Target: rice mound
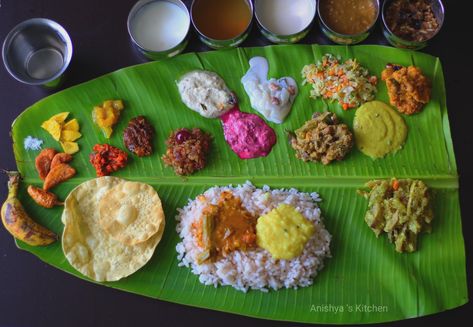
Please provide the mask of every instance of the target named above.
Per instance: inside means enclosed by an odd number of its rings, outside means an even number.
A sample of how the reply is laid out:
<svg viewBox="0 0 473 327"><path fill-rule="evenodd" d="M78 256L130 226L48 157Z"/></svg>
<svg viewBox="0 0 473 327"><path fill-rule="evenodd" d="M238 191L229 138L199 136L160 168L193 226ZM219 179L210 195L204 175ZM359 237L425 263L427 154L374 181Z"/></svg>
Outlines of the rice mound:
<svg viewBox="0 0 473 327"><path fill-rule="evenodd" d="M176 229L182 241L176 245L179 265L191 268L192 273L199 275L199 281L206 285L229 285L240 291L246 292L250 289L258 290L266 292L271 289L307 287L311 285L318 271L323 268L323 261L325 257L330 257L330 244L331 236L325 228L321 218L321 213L317 203L320 199L317 193L304 193L292 188L271 190L266 184L262 189L257 188L248 181L244 184L236 186L213 187L207 190L203 195L211 204L216 204L222 191L230 191L242 200L242 204L249 212L258 217L265 214L282 203L294 206L300 213L315 225L315 233L307 243L301 255L290 260L278 260L273 258L269 252L261 248L252 249L247 251L233 251L225 257L211 263L197 264L197 256L200 252L197 242L192 233L192 223L199 218L202 210L208 204L197 199L192 200L183 208L178 210Z"/></svg>

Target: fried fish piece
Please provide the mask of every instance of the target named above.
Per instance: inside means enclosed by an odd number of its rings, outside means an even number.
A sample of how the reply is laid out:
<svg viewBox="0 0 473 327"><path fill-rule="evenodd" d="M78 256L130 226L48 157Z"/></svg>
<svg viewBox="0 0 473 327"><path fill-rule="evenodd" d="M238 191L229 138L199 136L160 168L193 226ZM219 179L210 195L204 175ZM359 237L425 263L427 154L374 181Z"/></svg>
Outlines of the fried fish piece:
<svg viewBox="0 0 473 327"><path fill-rule="evenodd" d="M386 82L388 93L390 100L390 104L396 107L399 112L409 115L420 112L426 104L430 101L431 91L431 85L430 81L423 73L419 67L411 66L405 67L393 64L387 64L381 75L382 79Z"/></svg>

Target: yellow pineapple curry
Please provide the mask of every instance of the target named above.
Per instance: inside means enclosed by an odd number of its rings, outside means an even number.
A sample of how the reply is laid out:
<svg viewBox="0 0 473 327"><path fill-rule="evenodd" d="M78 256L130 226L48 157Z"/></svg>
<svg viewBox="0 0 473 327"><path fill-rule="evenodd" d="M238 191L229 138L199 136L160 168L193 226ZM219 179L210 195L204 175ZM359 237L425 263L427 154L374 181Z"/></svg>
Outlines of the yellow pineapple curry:
<svg viewBox="0 0 473 327"><path fill-rule="evenodd" d="M120 116L120 112L124 109L124 105L122 100L105 100L101 106L95 106L92 112L92 116L93 120L102 131L107 140L111 135L113 131L112 127L117 123Z"/></svg>
<svg viewBox="0 0 473 327"><path fill-rule="evenodd" d="M198 256L198 264L215 261L233 251L240 250L244 251L258 247L265 249L276 259L291 259L300 255L307 242L315 231L314 225L309 221L292 206L284 204L280 205L266 214L258 218L245 209L240 198L235 196L229 191L223 191L216 205L212 204L205 206L200 217L193 224L193 233L197 241L197 245L203 250ZM201 196L201 201L207 201L205 197Z"/></svg>
<svg viewBox="0 0 473 327"><path fill-rule="evenodd" d="M194 224L194 234L197 240L198 244L203 250L198 258L199 264L205 262L212 261L233 251L238 250L245 250L256 247L256 225L257 217L254 216L243 207L240 198L236 197L229 191L225 191L220 195L220 199L216 205L210 204L203 209L201 217Z"/></svg>

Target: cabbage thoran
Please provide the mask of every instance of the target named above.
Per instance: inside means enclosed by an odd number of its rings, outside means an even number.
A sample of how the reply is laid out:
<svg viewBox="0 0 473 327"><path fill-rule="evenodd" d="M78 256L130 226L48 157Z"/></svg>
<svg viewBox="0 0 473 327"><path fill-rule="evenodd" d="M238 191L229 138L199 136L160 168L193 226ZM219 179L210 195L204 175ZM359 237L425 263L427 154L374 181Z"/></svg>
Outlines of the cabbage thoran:
<svg viewBox="0 0 473 327"><path fill-rule="evenodd" d="M365 221L368 225L378 237L383 231L386 232L391 243L394 243L397 252L414 252L417 248L417 235L424 231L431 232L431 223L433 219L433 212L430 203L430 194L427 186L421 180L401 179L392 179L390 180L373 180L364 185L370 189L369 191L359 191L359 193L369 200L368 209L365 216Z"/></svg>

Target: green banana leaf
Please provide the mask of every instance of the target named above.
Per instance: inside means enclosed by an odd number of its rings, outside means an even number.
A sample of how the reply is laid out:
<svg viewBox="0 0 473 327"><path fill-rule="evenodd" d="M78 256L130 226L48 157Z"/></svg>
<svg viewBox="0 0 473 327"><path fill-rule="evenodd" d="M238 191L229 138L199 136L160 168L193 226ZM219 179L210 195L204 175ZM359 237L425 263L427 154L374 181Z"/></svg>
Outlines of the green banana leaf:
<svg viewBox="0 0 473 327"><path fill-rule="evenodd" d="M185 54L166 61L149 63L123 69L55 94L36 103L19 116L12 128L15 155L19 171L24 175L20 196L28 212L37 220L58 233L62 231L61 208L44 209L36 205L25 192L27 184L41 185L34 167L34 159L38 152L23 150L23 139L29 135L45 139L45 147L61 148L48 133L39 127L43 121L58 112L68 111L79 120L83 137L78 141L81 149L71 164L79 171L74 178L58 186L55 191L63 200L72 188L96 175L88 160L93 144L107 142L123 149L122 133L130 118L143 114L155 125L154 154L146 158L132 157L131 164L114 175L128 179L146 182L155 187L163 201L167 222L164 236L150 262L138 272L120 281L103 285L167 301L267 319L315 323L370 323L397 320L431 314L462 305L468 301L466 282L464 245L459 204L458 178L448 120L443 73L439 59L422 53L379 46L350 46L287 45ZM331 246L332 256L310 287L267 292L251 291L245 294L228 287L203 286L187 267L178 267L175 248L179 239L175 229L175 210L211 186L242 183L247 180L258 186L267 184L274 188L295 187L302 191L317 191L323 199L321 206L327 228L333 236ZM404 117L409 128L408 142L397 154L375 161L354 149L345 160L325 166L297 160L287 141L286 131L298 128L316 111L331 110L351 126L355 110L343 111L339 105L325 101L309 99L310 86L302 86L301 69L306 64L314 62L326 53L356 58L378 77L387 62L419 66L432 81L432 99L421 114ZM243 111L253 112L240 80L249 67L248 60L255 55L265 56L270 62L270 77L292 76L298 81L300 92L286 121L280 125L270 123L277 133L278 142L268 157L241 161L224 142L220 120L206 119L187 109L180 99L175 82L182 74L194 69L205 69L217 72L237 94ZM368 179L393 177L422 179L433 189L435 217L432 234L421 235L418 252L400 255L383 235L378 240L363 220L368 203L355 193ZM215 136L207 168L185 179L175 175L172 169L165 167L160 157L165 151L165 140L171 131L181 127L199 127ZM107 141L91 120L92 107L109 98L125 99L126 107L111 139ZM87 279L70 266L63 254L60 242L44 248L31 247L18 240L18 246L54 266L81 278ZM377 99L388 102L385 84L379 81Z"/></svg>

